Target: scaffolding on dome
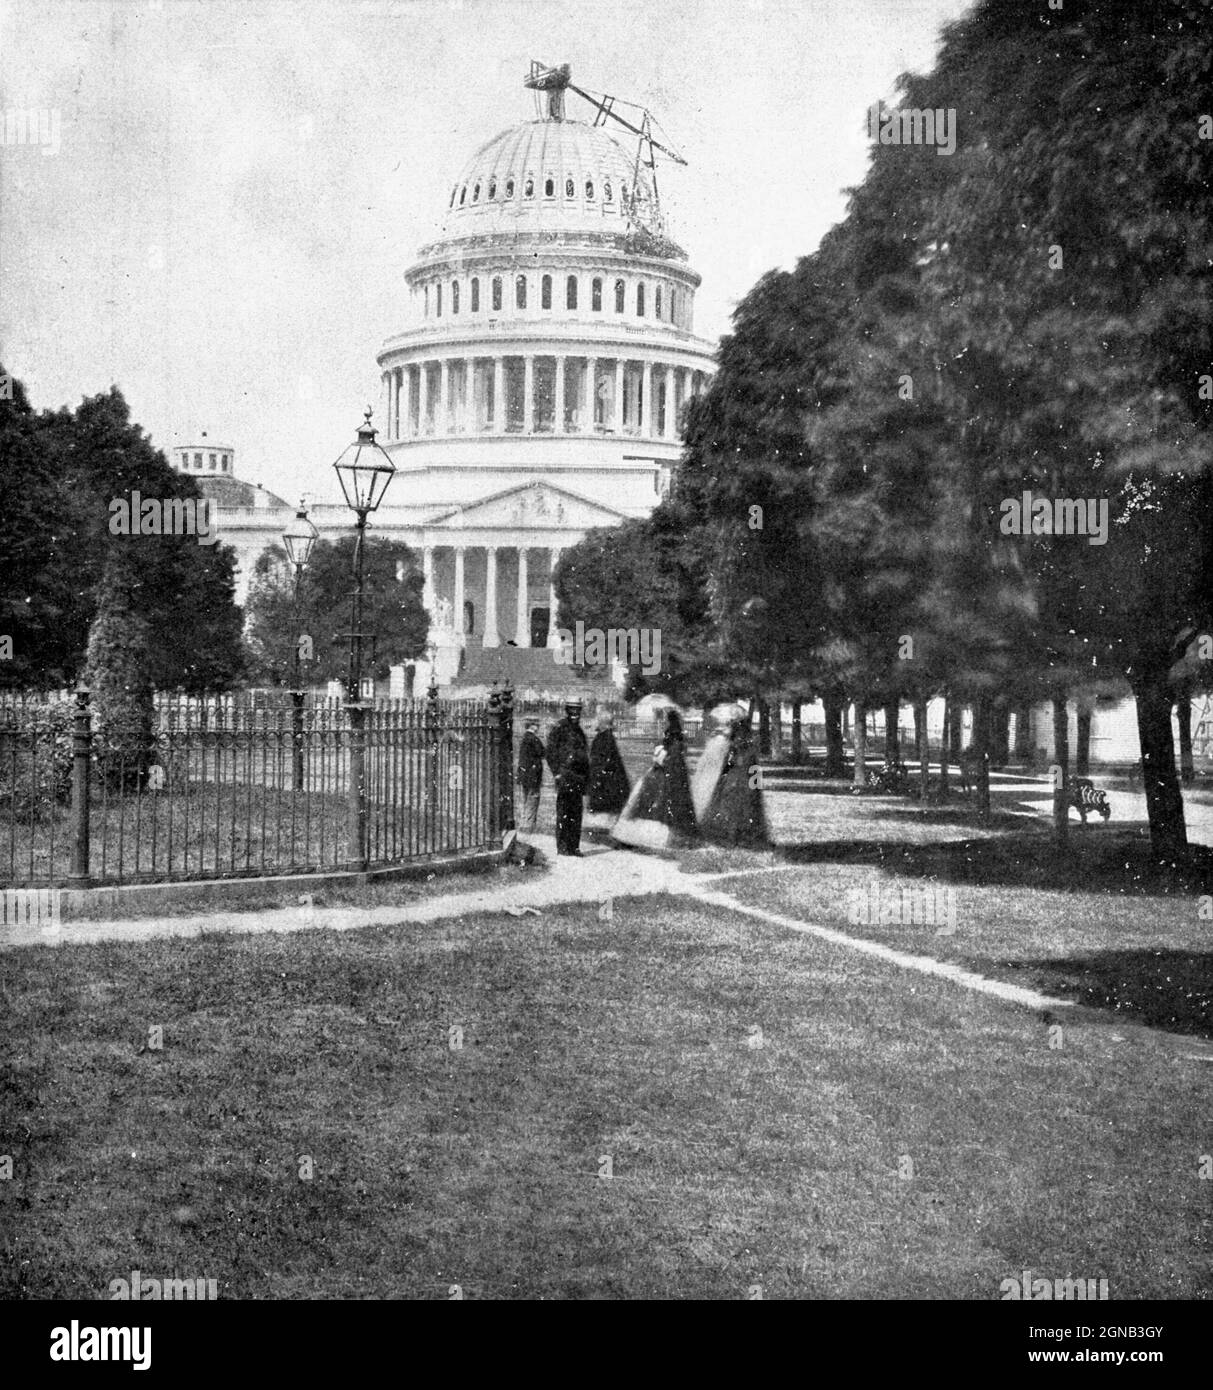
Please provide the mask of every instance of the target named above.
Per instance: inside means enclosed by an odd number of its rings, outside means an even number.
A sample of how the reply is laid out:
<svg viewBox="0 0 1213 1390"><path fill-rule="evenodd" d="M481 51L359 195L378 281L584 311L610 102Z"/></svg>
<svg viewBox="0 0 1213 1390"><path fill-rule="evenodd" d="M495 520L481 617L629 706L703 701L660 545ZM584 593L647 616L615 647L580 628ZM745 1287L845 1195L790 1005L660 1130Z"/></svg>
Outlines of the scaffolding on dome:
<svg viewBox="0 0 1213 1390"><path fill-rule="evenodd" d="M565 120L565 91L571 90L595 107L593 126L605 125L608 120L613 120L638 138L626 211L630 222L637 231L662 239L665 233L656 172L656 153L660 152L677 164L685 166L687 162L676 150L653 137L654 126L660 127L646 107L605 94L594 94L579 87L571 81L571 69L569 63L554 67L533 60L524 84L529 89L547 94L547 119L557 121ZM617 104L639 112L639 125L627 119L614 109ZM652 197L646 195L640 176L642 166L648 170Z"/></svg>

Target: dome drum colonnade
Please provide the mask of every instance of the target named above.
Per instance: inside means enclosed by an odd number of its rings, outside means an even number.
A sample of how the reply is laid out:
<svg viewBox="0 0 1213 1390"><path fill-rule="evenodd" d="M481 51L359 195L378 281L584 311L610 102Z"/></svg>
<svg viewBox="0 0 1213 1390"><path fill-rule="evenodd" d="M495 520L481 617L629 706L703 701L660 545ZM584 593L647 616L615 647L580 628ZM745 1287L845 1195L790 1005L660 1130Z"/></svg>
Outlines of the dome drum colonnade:
<svg viewBox="0 0 1213 1390"><path fill-rule="evenodd" d="M511 128L481 148L455 185L441 239L424 248L406 276L416 326L389 339L379 355L387 422L385 445L401 472L400 483L448 475L459 502L419 537L435 645L460 647L477 628L486 648L511 639L519 646L555 645L556 600L551 581L561 550L584 535L559 501L564 496L574 514L578 499L605 511L586 524L610 524L652 510L678 456L681 415L687 401L704 387L713 367L711 347L693 335L693 298L700 281L683 252L636 212L657 201L647 173L600 127L550 117ZM552 486L509 537L473 535L483 521L464 481L475 473L489 498L494 477ZM533 567L529 551L547 550L547 565ZM532 582L546 587L532 608Z"/></svg>

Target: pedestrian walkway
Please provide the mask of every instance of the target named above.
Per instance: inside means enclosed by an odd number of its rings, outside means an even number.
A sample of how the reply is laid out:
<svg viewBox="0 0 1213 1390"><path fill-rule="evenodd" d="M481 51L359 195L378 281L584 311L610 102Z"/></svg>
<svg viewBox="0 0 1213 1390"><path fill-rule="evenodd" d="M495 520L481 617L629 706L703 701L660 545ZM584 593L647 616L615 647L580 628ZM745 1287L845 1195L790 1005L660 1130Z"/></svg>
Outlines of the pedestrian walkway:
<svg viewBox="0 0 1213 1390"><path fill-rule="evenodd" d="M106 941L135 942L198 937L210 933L255 934L321 929L343 931L372 926L408 926L495 912L518 915L568 903L602 903L609 899L669 893L739 914L755 921L814 936L837 947L874 957L893 967L931 976L1028 1008L1068 1008L1070 1002L981 976L951 963L901 951L831 928L742 903L712 885L736 875L717 872L699 874L683 872L676 862L657 856L603 846L587 846L579 858L556 855L554 837L533 834L529 839L547 860L547 869L506 868L493 887L452 894L437 894L412 903L361 907L320 907L303 902L295 906L251 912L211 912L188 917L66 923L54 931L26 928L0 928L0 949L35 945L66 946ZM779 872L783 865L741 869L742 874Z"/></svg>

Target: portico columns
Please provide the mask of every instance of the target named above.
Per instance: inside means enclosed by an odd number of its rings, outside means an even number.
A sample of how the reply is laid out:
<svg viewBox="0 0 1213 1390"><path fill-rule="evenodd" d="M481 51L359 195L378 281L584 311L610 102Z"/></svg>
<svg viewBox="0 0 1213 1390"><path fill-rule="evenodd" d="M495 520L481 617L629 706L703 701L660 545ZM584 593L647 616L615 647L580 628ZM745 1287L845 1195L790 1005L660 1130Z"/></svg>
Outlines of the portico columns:
<svg viewBox="0 0 1213 1390"><path fill-rule="evenodd" d="M589 356L586 360L586 372L584 386L584 396L583 415L581 426L584 432L593 433L595 426L595 413L596 399L595 395L596 383L597 359Z"/></svg>
<svg viewBox="0 0 1213 1390"><path fill-rule="evenodd" d="M565 360L562 354L555 357L555 381L554 392L555 398L554 431L558 433L563 432L565 427Z"/></svg>
<svg viewBox="0 0 1213 1390"><path fill-rule="evenodd" d="M487 648L500 645L496 619L497 595L497 548L489 545L486 549L486 579L485 618L483 636L483 646Z"/></svg>
<svg viewBox="0 0 1213 1390"><path fill-rule="evenodd" d="M554 581L555 574L561 552L559 548L552 547L550 552L549 615L549 627L547 645L549 649L559 648L560 644L557 626L557 613L558 601Z"/></svg>
<svg viewBox="0 0 1213 1390"><path fill-rule="evenodd" d="M432 546L424 546L423 551L423 575L424 579L423 598L423 605L430 614L432 624L436 615L436 601L434 566L434 551Z"/></svg>
<svg viewBox="0 0 1213 1390"><path fill-rule="evenodd" d="M458 545L455 549L454 597L454 625L459 645L466 645L464 610L465 606L465 548Z"/></svg>
<svg viewBox="0 0 1213 1390"><path fill-rule="evenodd" d="M516 616L516 642L519 647L526 647L530 645L529 625L529 597L528 548L521 545L518 549L518 578Z"/></svg>

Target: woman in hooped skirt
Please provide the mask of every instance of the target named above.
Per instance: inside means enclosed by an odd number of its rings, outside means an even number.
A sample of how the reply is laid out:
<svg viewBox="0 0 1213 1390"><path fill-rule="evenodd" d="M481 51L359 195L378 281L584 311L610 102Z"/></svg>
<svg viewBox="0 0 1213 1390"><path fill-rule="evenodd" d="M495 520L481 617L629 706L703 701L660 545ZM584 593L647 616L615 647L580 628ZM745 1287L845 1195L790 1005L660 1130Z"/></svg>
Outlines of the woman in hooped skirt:
<svg viewBox="0 0 1213 1390"><path fill-rule="evenodd" d="M763 794L755 773L758 761L749 725L749 716L738 709L732 712L727 706L714 711L718 731L710 742L700 765L714 763L715 781L712 787L701 783L697 771L695 803L701 836L713 844L757 850L769 849L771 844L763 802Z"/></svg>
<svg viewBox="0 0 1213 1390"><path fill-rule="evenodd" d="M601 714L598 720L596 734L590 745L589 779L587 787L587 813L585 824L589 837L595 839L605 839L616 822L628 798L630 783L613 731L613 720L609 714Z"/></svg>
<svg viewBox="0 0 1213 1390"><path fill-rule="evenodd" d="M677 848L695 843L698 837L685 756L685 742L680 715L672 709L667 712L663 740L655 751L652 766L633 790L612 832L611 839L624 845L650 849Z"/></svg>

